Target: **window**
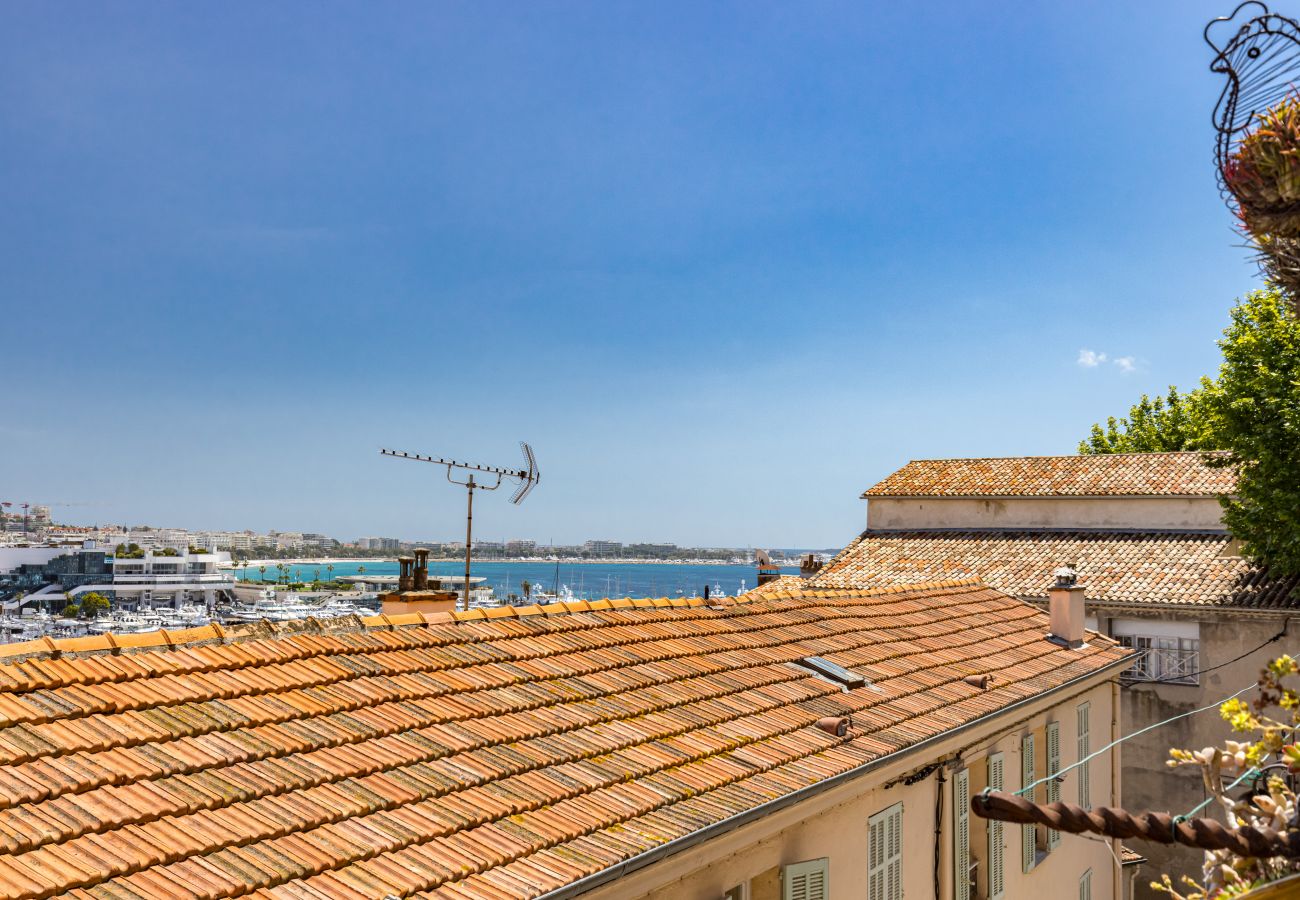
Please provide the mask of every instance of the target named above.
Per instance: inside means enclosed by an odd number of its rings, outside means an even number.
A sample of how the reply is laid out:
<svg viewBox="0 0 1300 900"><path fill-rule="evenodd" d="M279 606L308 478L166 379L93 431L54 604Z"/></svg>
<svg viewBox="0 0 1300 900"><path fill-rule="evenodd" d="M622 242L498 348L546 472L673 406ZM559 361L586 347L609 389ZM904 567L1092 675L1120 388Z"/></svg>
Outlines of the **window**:
<svg viewBox="0 0 1300 900"><path fill-rule="evenodd" d="M900 802L869 818L868 877L868 900L902 900L902 825L903 807Z"/></svg>
<svg viewBox="0 0 1300 900"><path fill-rule="evenodd" d="M1046 784L1046 803L1060 802L1060 782L1053 776L1057 776L1061 770L1060 757L1060 731L1059 722L1048 722L1045 729L1046 745L1046 774L1049 778ZM1049 851L1056 848L1060 845L1060 831L1047 829L1046 846Z"/></svg>
<svg viewBox="0 0 1300 900"><path fill-rule="evenodd" d="M1078 769L1078 804L1088 809L1091 805L1090 792L1090 762L1083 762L1090 754L1090 704L1086 702L1079 705L1077 709L1077 747L1079 764Z"/></svg>
<svg viewBox="0 0 1300 900"><path fill-rule="evenodd" d="M829 897L828 878L829 862L828 857L785 865L782 870L782 900L825 900Z"/></svg>
<svg viewBox="0 0 1300 900"><path fill-rule="evenodd" d="M997 900L1004 895L1005 886L1003 832L1004 822L989 819L986 824L988 843L987 900ZM992 791L1000 791L1004 789L1004 759L1002 753L993 753L987 757L988 777L988 788Z"/></svg>
<svg viewBox="0 0 1300 900"><path fill-rule="evenodd" d="M1092 871L1089 869L1084 872L1079 881L1079 900L1091 900L1091 891Z"/></svg>
<svg viewBox="0 0 1300 900"><path fill-rule="evenodd" d="M953 810L954 832L953 862L954 900L970 900L972 895L971 884L971 870L969 803L970 803L969 772L964 769L955 773L953 780Z"/></svg>
<svg viewBox="0 0 1300 900"><path fill-rule="evenodd" d="M1035 736L1031 732L1022 736L1021 745L1021 780L1022 790L1032 784L1035 779ZM1037 848L1036 827L1033 823L1021 825L1022 861L1022 872L1027 873L1032 871L1036 862ZM1025 797L1032 802L1034 796L1030 793Z"/></svg>
<svg viewBox="0 0 1300 900"><path fill-rule="evenodd" d="M1137 635L1119 635L1118 639L1121 645L1137 650L1138 654L1131 668L1123 673L1124 679L1132 681L1158 681L1166 683L1189 684L1199 684L1199 638Z"/></svg>
<svg viewBox="0 0 1300 900"><path fill-rule="evenodd" d="M723 894L721 900L749 900L748 883L743 883L726 890Z"/></svg>

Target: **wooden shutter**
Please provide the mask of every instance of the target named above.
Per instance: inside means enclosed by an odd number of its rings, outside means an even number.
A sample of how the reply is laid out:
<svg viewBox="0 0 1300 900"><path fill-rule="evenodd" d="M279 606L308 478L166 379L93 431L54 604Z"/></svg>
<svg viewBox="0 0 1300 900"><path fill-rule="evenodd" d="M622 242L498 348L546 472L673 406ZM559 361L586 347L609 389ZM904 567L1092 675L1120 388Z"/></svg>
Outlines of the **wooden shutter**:
<svg viewBox="0 0 1300 900"><path fill-rule="evenodd" d="M1091 900L1091 892L1092 870L1088 868L1079 879L1079 900Z"/></svg>
<svg viewBox="0 0 1300 900"><path fill-rule="evenodd" d="M903 805L899 803L892 808L889 823L889 842L888 851L889 855L887 889L887 900L902 900L903 889L902 848Z"/></svg>
<svg viewBox="0 0 1300 900"><path fill-rule="evenodd" d="M971 900L970 875L969 782L969 772L964 769L955 773L953 780L953 810L954 832L953 863L954 900Z"/></svg>
<svg viewBox="0 0 1300 900"><path fill-rule="evenodd" d="M902 823L903 807L901 802L869 818L868 879L868 900L902 900Z"/></svg>
<svg viewBox="0 0 1300 900"><path fill-rule="evenodd" d="M785 865L782 870L782 900L826 900L829 896L828 878L829 862L828 857Z"/></svg>
<svg viewBox="0 0 1300 900"><path fill-rule="evenodd" d="M1035 737L1031 732L1022 736L1021 747L1021 784L1023 790L1035 781ZM1035 864L1037 848L1036 835L1036 825L1024 823L1021 827L1022 871L1027 874L1032 871ZM1026 793L1025 797L1032 802L1034 798L1032 793Z"/></svg>
<svg viewBox="0 0 1300 900"><path fill-rule="evenodd" d="M1060 731L1059 722L1052 721L1046 724L1046 776L1050 779L1046 784L1046 803L1060 802L1060 783L1054 778L1060 771L1061 766L1060 757ZM1047 847L1049 851L1056 848L1060 845L1060 831L1049 829L1047 833Z"/></svg>
<svg viewBox="0 0 1300 900"><path fill-rule="evenodd" d="M1078 768L1078 804L1088 809L1091 805L1090 776L1090 762L1082 762L1090 753L1090 704L1086 702L1079 705L1077 709L1078 741L1077 739L1078 759L1081 763Z"/></svg>
<svg viewBox="0 0 1300 900"><path fill-rule="evenodd" d="M1005 894L1005 883L1003 833L1004 822L989 819L986 825L988 841L988 859L987 886L988 900L997 900ZM987 757L988 779L988 788L993 791L1000 791L1004 789L1004 759L1002 753L993 753Z"/></svg>

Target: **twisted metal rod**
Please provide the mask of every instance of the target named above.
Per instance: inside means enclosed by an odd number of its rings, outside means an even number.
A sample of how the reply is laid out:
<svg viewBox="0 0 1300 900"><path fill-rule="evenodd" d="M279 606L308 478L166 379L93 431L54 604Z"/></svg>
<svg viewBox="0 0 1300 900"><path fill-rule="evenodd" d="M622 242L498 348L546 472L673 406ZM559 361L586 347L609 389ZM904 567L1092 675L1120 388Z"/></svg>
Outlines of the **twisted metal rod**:
<svg viewBox="0 0 1300 900"><path fill-rule="evenodd" d="M1113 838L1146 840L1166 844L1180 844L1207 850L1225 849L1243 857L1266 858L1282 856L1300 857L1300 831L1279 832L1248 826L1232 829L1215 820L1206 818L1181 819L1168 813L1152 812L1133 813L1119 808L1097 807L1089 810L1073 804L1059 802L1041 805L1009 793L996 791L976 794L971 799L971 811L983 818L1019 824L1041 824L1053 830L1076 834L1089 832Z"/></svg>

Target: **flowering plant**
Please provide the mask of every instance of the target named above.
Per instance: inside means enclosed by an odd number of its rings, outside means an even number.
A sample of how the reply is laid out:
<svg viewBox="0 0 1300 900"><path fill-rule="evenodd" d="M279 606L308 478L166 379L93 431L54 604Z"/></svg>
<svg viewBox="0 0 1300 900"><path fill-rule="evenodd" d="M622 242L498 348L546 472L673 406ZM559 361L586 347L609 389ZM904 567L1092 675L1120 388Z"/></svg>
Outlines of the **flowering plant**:
<svg viewBox="0 0 1300 900"><path fill-rule="evenodd" d="M1274 107L1258 115L1254 129L1247 134L1224 166L1224 182L1239 204L1239 212L1247 229L1255 236L1300 237L1300 94L1292 93Z"/></svg>
<svg viewBox="0 0 1300 900"><path fill-rule="evenodd" d="M1199 766L1207 794L1221 807L1228 828L1252 827L1281 833L1298 828L1296 794L1281 774L1300 774L1300 747L1293 741L1300 721L1300 694L1283 680L1300 674L1300 664L1288 655L1271 661L1260 675L1259 694L1252 705L1235 698L1222 704L1219 711L1235 732L1252 736L1250 741L1227 740L1222 747L1209 747L1196 751L1172 749L1169 767ZM1242 857L1226 849L1205 852L1202 884L1183 878L1192 891L1185 895L1178 892L1167 874L1150 886L1178 900L1219 900L1246 895L1251 889L1300 871L1300 859ZM1253 778L1259 788L1243 799L1228 796L1228 789ZM1275 706L1285 713L1280 719L1264 714ZM1225 787L1224 777L1234 779Z"/></svg>

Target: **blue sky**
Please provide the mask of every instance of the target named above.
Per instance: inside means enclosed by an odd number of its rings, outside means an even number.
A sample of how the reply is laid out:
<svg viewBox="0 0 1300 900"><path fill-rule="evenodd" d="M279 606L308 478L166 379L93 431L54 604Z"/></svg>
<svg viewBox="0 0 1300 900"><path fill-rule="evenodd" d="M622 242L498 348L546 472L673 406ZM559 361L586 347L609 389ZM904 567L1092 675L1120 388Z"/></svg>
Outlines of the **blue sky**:
<svg viewBox="0 0 1300 900"><path fill-rule="evenodd" d="M0 13L0 346L8 360L0 390L0 499L84 503L61 517L87 521L453 538L463 530L463 496L430 467L380 458L379 445L512 465L520 438L536 447L544 482L519 509L499 493L475 504L479 536L565 541L596 537L715 545L841 546L863 527L862 490L912 457L1070 453L1093 421L1213 370L1229 304L1256 281L1213 182L1211 112L1220 89L1199 30L1231 3L1048 4L676 3L287 3L273 4L7 4Z"/></svg>

